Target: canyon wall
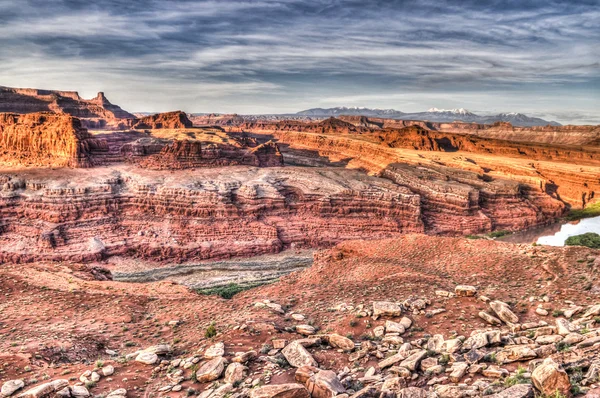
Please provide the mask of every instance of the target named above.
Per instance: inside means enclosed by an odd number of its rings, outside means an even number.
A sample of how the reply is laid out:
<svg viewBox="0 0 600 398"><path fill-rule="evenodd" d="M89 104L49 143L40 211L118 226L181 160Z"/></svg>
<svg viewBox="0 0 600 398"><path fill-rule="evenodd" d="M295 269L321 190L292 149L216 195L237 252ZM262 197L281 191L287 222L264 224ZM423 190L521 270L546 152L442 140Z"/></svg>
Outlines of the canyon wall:
<svg viewBox="0 0 600 398"><path fill-rule="evenodd" d="M4 113L0 115L0 164L16 166L20 165L62 167L89 167L93 164L90 153L93 149L101 147L101 143L93 139L86 129L82 127L79 120L71 116L48 113L21 115Z"/></svg>
<svg viewBox="0 0 600 398"><path fill-rule="evenodd" d="M139 118L132 121L131 128L136 129L177 129L190 128L194 125L183 111L175 111L173 112L169 112L156 114Z"/></svg>
<svg viewBox="0 0 600 398"><path fill-rule="evenodd" d="M94 125L101 125L113 121L121 119L134 119L133 115L125 111L116 105L109 102L101 91L95 98L88 100L81 98L77 92L0 87L0 113L4 112L11 113L25 114L41 112L52 112L62 114L66 114L83 119L90 119L90 123Z"/></svg>
<svg viewBox="0 0 600 398"><path fill-rule="evenodd" d="M340 169L270 168L234 167L225 175L218 169L200 169L194 173L172 172L167 176L162 172L134 171L123 166L94 171L78 169L47 172L41 180L39 174L26 172L0 176L0 262L24 262L44 260L92 261L116 255L182 262L188 259L223 258L276 252L293 244L297 247L324 247L344 240L363 238L368 231L369 238L388 237L410 232L423 232L419 196L407 189L382 179L367 176L357 171Z"/></svg>

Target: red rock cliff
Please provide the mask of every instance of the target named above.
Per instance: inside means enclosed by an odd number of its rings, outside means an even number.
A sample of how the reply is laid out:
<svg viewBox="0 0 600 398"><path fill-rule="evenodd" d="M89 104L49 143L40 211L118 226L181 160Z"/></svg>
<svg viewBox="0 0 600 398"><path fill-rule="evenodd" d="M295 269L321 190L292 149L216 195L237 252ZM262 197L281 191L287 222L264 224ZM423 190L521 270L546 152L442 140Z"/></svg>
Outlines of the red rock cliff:
<svg viewBox="0 0 600 398"><path fill-rule="evenodd" d="M88 167L92 165L90 154L91 149L98 144L81 125L80 121L72 116L47 113L37 113L28 115L0 114L0 162L10 165L27 165L59 167L63 166L76 167Z"/></svg>

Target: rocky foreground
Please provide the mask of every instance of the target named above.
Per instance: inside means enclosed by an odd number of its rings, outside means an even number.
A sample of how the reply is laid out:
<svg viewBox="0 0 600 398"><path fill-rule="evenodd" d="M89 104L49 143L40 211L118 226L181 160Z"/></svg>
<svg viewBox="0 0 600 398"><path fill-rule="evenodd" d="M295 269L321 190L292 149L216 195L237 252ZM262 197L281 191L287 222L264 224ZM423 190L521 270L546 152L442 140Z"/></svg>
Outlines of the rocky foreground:
<svg viewBox="0 0 600 398"><path fill-rule="evenodd" d="M313 267L285 276L278 282L241 293L230 300L200 295L168 282L141 284L121 283L107 280L101 264L35 263L25 267L7 264L0 271L2 302L0 306L0 352L2 392L5 396L40 397L51 396L156 397L160 396L239 397L525 397L596 396L600 358L600 309L597 286L600 251L577 247L555 248L502 243L493 241L408 235L398 239L371 242L349 241L316 254Z"/></svg>

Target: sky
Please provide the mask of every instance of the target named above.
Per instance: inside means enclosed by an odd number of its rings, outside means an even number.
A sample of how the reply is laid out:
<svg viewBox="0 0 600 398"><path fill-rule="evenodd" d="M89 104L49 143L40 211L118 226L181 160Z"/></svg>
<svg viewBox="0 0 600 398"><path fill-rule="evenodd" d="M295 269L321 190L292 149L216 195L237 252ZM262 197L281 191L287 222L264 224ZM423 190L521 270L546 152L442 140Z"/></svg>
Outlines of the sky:
<svg viewBox="0 0 600 398"><path fill-rule="evenodd" d="M314 107L361 106L415 112L432 108L466 108L475 112L521 112L565 123L600 124L600 0L521 0L499 1L474 0L452 1L309 0L203 1L175 0L0 0L0 85L77 91L88 99L103 90L110 101L132 112L156 112L180 109L188 112L287 113Z"/></svg>

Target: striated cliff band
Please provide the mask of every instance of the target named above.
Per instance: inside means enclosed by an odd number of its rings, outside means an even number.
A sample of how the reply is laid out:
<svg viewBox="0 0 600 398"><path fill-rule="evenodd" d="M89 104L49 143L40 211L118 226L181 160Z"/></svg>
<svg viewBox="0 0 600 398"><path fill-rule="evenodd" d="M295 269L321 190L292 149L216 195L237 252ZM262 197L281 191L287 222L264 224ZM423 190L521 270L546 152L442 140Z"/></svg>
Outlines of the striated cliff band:
<svg viewBox="0 0 600 398"><path fill-rule="evenodd" d="M333 118L318 122L254 122L228 128L228 133L220 127L192 127L184 113L177 112L138 119L136 129L87 131L74 116L47 113L24 115L4 114L0 120L2 147L0 178L0 262L28 262L46 260L97 261L116 256L171 263L279 252L283 249L327 247L348 239L379 239L413 232L452 235L485 233L496 230L519 230L553 222L570 207L583 207L595 202L600 185L599 147L515 142L432 130L416 125L400 128L369 128ZM49 170L67 166L73 169Z"/></svg>

